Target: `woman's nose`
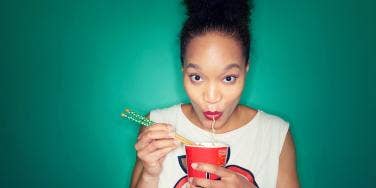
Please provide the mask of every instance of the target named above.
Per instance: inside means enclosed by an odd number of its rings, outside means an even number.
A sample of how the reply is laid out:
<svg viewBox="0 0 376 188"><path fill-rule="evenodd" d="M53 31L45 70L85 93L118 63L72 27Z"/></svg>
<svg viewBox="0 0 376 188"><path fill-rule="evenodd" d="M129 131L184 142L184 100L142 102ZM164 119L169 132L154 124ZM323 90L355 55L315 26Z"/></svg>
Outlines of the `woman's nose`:
<svg viewBox="0 0 376 188"><path fill-rule="evenodd" d="M204 100L209 103L215 103L219 102L222 98L222 96L220 92L218 87L214 84L210 84L206 89L205 93L204 94Z"/></svg>

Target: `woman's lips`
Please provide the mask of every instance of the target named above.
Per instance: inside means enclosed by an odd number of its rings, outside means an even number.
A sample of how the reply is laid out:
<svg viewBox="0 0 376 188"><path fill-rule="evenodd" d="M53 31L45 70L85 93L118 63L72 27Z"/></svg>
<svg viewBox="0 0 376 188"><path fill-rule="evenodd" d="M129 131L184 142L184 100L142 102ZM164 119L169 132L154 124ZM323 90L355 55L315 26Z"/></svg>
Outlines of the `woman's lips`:
<svg viewBox="0 0 376 188"><path fill-rule="evenodd" d="M204 116L209 120L213 120L213 118L216 120L220 118L222 114L222 112L214 111L215 112L210 111L206 111L202 113L204 114Z"/></svg>

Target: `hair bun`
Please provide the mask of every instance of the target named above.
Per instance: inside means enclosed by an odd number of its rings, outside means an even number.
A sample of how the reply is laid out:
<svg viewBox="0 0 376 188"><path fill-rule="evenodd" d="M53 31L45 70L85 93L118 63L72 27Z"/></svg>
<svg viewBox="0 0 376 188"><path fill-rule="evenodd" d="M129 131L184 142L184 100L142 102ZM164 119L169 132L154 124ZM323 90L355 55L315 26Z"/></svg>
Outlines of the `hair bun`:
<svg viewBox="0 0 376 188"><path fill-rule="evenodd" d="M247 24L249 20L250 12L250 8L248 0L183 0L187 8L187 14L190 19L212 23L226 23L231 24L238 23Z"/></svg>

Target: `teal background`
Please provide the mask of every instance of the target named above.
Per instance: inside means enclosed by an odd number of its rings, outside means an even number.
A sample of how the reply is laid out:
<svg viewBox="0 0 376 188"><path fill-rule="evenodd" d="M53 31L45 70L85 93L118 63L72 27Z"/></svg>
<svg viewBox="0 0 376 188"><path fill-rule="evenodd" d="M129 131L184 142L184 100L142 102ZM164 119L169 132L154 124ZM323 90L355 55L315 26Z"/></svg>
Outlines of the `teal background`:
<svg viewBox="0 0 376 188"><path fill-rule="evenodd" d="M14 0L0 2L0 113L0 187L128 187L135 156L134 145L137 132L136 125L120 118L120 112L127 106L145 114L153 108L161 108L187 100L182 85L179 57L178 33L184 19L184 7L176 0L153 1L141 0L135 1L96 0L72 1ZM251 59L251 70L248 75L246 87L241 102L280 116L290 122L297 149L299 175L302 187L376 187L375 136L375 123L371 123L375 112L375 74L376 24L375 1L369 0L255 0L252 28L253 36Z"/></svg>

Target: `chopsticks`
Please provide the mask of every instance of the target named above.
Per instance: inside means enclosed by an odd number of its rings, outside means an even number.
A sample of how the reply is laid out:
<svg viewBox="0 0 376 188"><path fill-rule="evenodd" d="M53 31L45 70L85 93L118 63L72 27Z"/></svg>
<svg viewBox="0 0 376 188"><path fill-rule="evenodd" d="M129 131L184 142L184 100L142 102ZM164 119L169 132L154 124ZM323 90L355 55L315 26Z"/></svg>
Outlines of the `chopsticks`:
<svg viewBox="0 0 376 188"><path fill-rule="evenodd" d="M147 118L129 109L125 109L121 114L121 117L130 120L139 124L148 127L146 126L150 126L156 123ZM175 133L175 138L181 142L186 145L197 145L194 142L182 136L177 133Z"/></svg>
<svg viewBox="0 0 376 188"><path fill-rule="evenodd" d="M186 145L195 145L197 144L192 141L176 133L175 134L175 138L181 142Z"/></svg>

